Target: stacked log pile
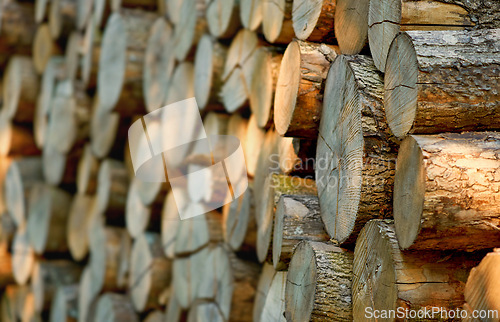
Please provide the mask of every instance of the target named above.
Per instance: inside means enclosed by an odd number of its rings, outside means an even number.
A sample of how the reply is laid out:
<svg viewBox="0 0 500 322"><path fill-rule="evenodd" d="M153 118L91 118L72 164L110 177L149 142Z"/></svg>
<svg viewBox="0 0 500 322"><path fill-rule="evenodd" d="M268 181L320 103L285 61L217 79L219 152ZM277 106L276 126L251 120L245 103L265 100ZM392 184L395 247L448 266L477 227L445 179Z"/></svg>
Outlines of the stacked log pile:
<svg viewBox="0 0 500 322"><path fill-rule="evenodd" d="M500 80L500 6L497 1L427 0L143 0L5 0L0 5L0 62L2 95L0 121L0 321L347 321L388 319L404 319L423 310L441 309L434 320L500 320ZM214 182L229 178L228 171L183 181L181 185L144 181L135 173L134 160L153 150L152 135L160 137L164 145L172 147L180 134L191 142L167 157L193 171L214 163L215 155L204 153L196 141L199 137L189 121L173 125L162 106L195 97L205 130L208 135L230 135L239 139L245 159L248 187L238 198L233 198L236 185L220 190ZM127 134L133 123L148 129L138 141L150 142L148 151L137 150ZM165 178L164 163L147 164ZM206 204L225 205L207 211ZM190 151L197 151L196 157L186 158Z"/></svg>

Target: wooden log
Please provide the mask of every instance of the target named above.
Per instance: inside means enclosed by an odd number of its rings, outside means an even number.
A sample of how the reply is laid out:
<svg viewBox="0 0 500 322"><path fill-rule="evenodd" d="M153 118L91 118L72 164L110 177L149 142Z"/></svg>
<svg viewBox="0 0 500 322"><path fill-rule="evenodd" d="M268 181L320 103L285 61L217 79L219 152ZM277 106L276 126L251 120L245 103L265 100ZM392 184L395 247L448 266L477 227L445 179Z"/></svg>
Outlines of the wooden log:
<svg viewBox="0 0 500 322"><path fill-rule="evenodd" d="M93 319L94 315L92 311L93 307L97 301L98 295L100 291L95 282L94 277L89 266L87 266L83 270L79 284L78 299L78 322L84 322Z"/></svg>
<svg viewBox="0 0 500 322"><path fill-rule="evenodd" d="M4 242L6 245L12 245L12 242L17 228L15 223L13 219L8 213L4 212L4 213L0 215L0 244L1 246Z"/></svg>
<svg viewBox="0 0 500 322"><path fill-rule="evenodd" d="M61 54L62 50L58 44L51 38L50 28L48 23L44 23L38 26L33 43L33 64L37 73L42 74L46 67L47 63L52 56Z"/></svg>
<svg viewBox="0 0 500 322"><path fill-rule="evenodd" d="M288 46L283 56L277 83L274 104L274 122L278 133L283 136L288 136L310 138L316 138L318 134L317 130L322 107L323 92L324 84L330 65L337 56L337 48L333 46L329 46L322 44L317 44L294 40Z"/></svg>
<svg viewBox="0 0 500 322"><path fill-rule="evenodd" d="M96 321L111 321L116 322L120 321L129 322L138 322L139 318L135 312L132 304L129 298L125 295L113 293L105 293L99 297L97 302L96 315Z"/></svg>
<svg viewBox="0 0 500 322"><path fill-rule="evenodd" d="M239 8L240 3L238 1L230 0L216 0L207 5L206 12L206 17L208 29L213 36L217 38L226 39L233 37L240 29L241 24L239 14L240 9Z"/></svg>
<svg viewBox="0 0 500 322"><path fill-rule="evenodd" d="M69 35L65 48L64 62L68 79L73 82L77 79L77 75L81 76L80 68L81 62L80 63L81 57L81 49L83 41L83 35L76 31L72 31ZM79 82L83 83L80 79Z"/></svg>
<svg viewBox="0 0 500 322"><path fill-rule="evenodd" d="M26 223L28 211L28 202L31 191L36 184L43 181L42 170L42 163L40 157L26 157L12 160L8 166L3 184L4 196L6 204L6 210L12 218L17 226L22 226Z"/></svg>
<svg viewBox="0 0 500 322"><path fill-rule="evenodd" d="M2 321L13 322L20 320L22 307L24 303L24 300L29 290L28 286L7 285L2 295L0 306L0 316Z"/></svg>
<svg viewBox="0 0 500 322"><path fill-rule="evenodd" d="M398 35L391 46L387 60L385 79L385 92L384 103L389 125L393 133L398 137L403 137L409 133L421 134L426 133L455 132L475 130L499 129L500 119L499 88L498 84L491 84L491 78L497 76L499 68L498 57L500 52L499 29L491 30L486 29L473 31L412 31ZM404 75L399 73L405 69ZM471 48L471 41L475 44Z"/></svg>
<svg viewBox="0 0 500 322"><path fill-rule="evenodd" d="M8 214L7 205L7 198L5 198L6 193L6 179L10 165L13 160L13 159L6 157L0 159L0 213L0 217L4 214ZM0 240L2 236L1 220L0 221ZM10 213L8 217L11 217Z"/></svg>
<svg viewBox="0 0 500 322"><path fill-rule="evenodd" d="M308 40L314 42L321 42L332 43L335 41L334 28L334 20L336 8L336 0L319 0L314 2L310 2L303 0L293 2L292 13L293 28L295 32L296 37L301 40Z"/></svg>
<svg viewBox="0 0 500 322"><path fill-rule="evenodd" d="M18 316L21 321L41 322L42 320L41 314L35 312L34 307L34 296L32 292L28 291L25 295L24 299L18 304L22 305L19 308Z"/></svg>
<svg viewBox="0 0 500 322"><path fill-rule="evenodd" d="M390 131L386 121L382 102L383 88L382 77L369 57L360 56L339 56L331 66L325 87L324 104L321 117L316 155L316 179L323 221L330 236L339 242L349 244L354 243L356 236L367 221L376 218L388 218L392 216L392 194L398 143Z"/></svg>
<svg viewBox="0 0 500 322"><path fill-rule="evenodd" d="M255 115L251 115L247 125L245 137L244 146L245 159L247 168L247 172L249 176L255 176L260 149L263 146L265 137L265 131L258 126L257 121Z"/></svg>
<svg viewBox="0 0 500 322"><path fill-rule="evenodd" d="M34 17L36 23L40 23L44 21L47 17L47 12L48 12L47 8L48 6L49 0L38 0L34 1L34 13L35 11Z"/></svg>
<svg viewBox="0 0 500 322"><path fill-rule="evenodd" d="M174 197L174 193L171 189L167 195L163 207L162 212L161 233L162 243L165 255L168 259L173 259L175 255L175 245L177 237L177 231L180 224L179 209L183 209L189 201L186 191L176 193L176 197Z"/></svg>
<svg viewBox="0 0 500 322"><path fill-rule="evenodd" d="M283 174L300 176L308 178L314 173L315 161L314 157L316 154L316 141L312 140L288 137L280 137L278 145L279 163L279 168Z"/></svg>
<svg viewBox="0 0 500 322"><path fill-rule="evenodd" d="M222 215L215 211L205 212L204 205L197 203L188 203L184 211L186 219L180 221L179 224L176 235L175 244L175 252L176 256L185 256L196 252L210 244L217 244L223 240L222 231ZM196 214L194 218L191 214Z"/></svg>
<svg viewBox="0 0 500 322"><path fill-rule="evenodd" d="M250 184L246 191L239 197L231 202L224 205L222 211L223 216L222 227L224 240L232 251L255 252L257 234L255 216L255 205L253 188Z"/></svg>
<svg viewBox="0 0 500 322"><path fill-rule="evenodd" d="M37 261L33 267L31 278L31 287L34 297L34 309L37 313L41 313L50 309L52 304L56 297L56 293L59 288L64 286L73 285L79 281L82 269L79 265L67 260L45 260L41 261Z"/></svg>
<svg viewBox="0 0 500 322"><path fill-rule="evenodd" d="M76 12L77 14L76 19L77 24L76 22L77 29L82 30L88 25L88 22L91 16L91 14L94 3L97 0L78 0L77 3L77 8Z"/></svg>
<svg viewBox="0 0 500 322"><path fill-rule="evenodd" d="M414 1L406 0L390 2L383 0L370 1L368 17L368 38L373 58L378 69L384 72L386 67L386 60L391 43L400 30L433 30L462 29L476 25L480 28L500 28L500 21L498 15L500 8L499 3L490 3L486 1L480 1L472 3L461 1L424 0Z"/></svg>
<svg viewBox="0 0 500 322"><path fill-rule="evenodd" d="M103 158L109 155L115 141L115 139L119 131L120 117L117 113L102 112L98 106L99 104L99 97L94 97L94 106L90 126L90 138L92 153L98 158Z"/></svg>
<svg viewBox="0 0 500 322"><path fill-rule="evenodd" d="M146 231L156 230L159 232L161 217L161 204L152 205L148 206L143 203L139 195L138 186L139 179L135 176L129 186L126 200L125 215L125 221L127 230L132 238L136 238Z"/></svg>
<svg viewBox="0 0 500 322"><path fill-rule="evenodd" d="M4 3L2 7L0 33L0 65L5 66L13 54L24 55L31 55L32 51L32 46L37 26L34 19L34 9L32 4L27 2L9 1Z"/></svg>
<svg viewBox="0 0 500 322"><path fill-rule="evenodd" d="M39 183L32 188L29 199L29 212L27 224L27 231L31 245L36 254L64 253L68 251L68 245L66 232L67 228L68 217L72 196L64 190L45 184Z"/></svg>
<svg viewBox="0 0 500 322"><path fill-rule="evenodd" d="M275 273L270 284L264 304L260 318L260 321L277 321L284 322L286 321L284 313L285 313L285 291L287 280L287 271L280 271Z"/></svg>
<svg viewBox="0 0 500 322"><path fill-rule="evenodd" d="M14 279L18 285L25 285L30 277L35 258L34 251L30 244L28 235L27 230L25 226L19 226L19 227L14 237L12 247L12 267Z"/></svg>
<svg viewBox="0 0 500 322"><path fill-rule="evenodd" d="M342 54L349 55L359 54L367 43L368 37L368 13L370 5L370 0L364 0L350 1L348 0L337 0L334 19L334 27L335 37L338 43L339 49Z"/></svg>
<svg viewBox="0 0 500 322"><path fill-rule="evenodd" d="M272 249L270 249L271 240L273 235L273 228L275 211L280 198L283 194L296 195L317 195L316 185L314 180L275 174L270 174L267 178L265 183L261 189L263 190L263 196L258 206L256 215L258 231L257 232L257 255L260 263L267 259L272 260Z"/></svg>
<svg viewBox="0 0 500 322"><path fill-rule="evenodd" d="M6 240L2 240L0 243L0 287L5 288L9 284L14 284L15 282L13 270L12 260L12 256L9 250L8 243ZM7 217L6 215L2 215L2 217Z"/></svg>
<svg viewBox="0 0 500 322"><path fill-rule="evenodd" d="M51 0L50 7L48 22L49 22L49 28L52 39L56 40L61 39L67 39L70 33L76 26L76 20L77 0Z"/></svg>
<svg viewBox="0 0 500 322"><path fill-rule="evenodd" d="M144 233L136 238L132 249L130 263L130 277L128 286L131 293L131 297L135 310L140 312L159 307L158 297L168 286L170 282L171 261L165 257L161 242L161 238L159 234L151 233Z"/></svg>
<svg viewBox="0 0 500 322"><path fill-rule="evenodd" d="M207 3L203 0L183 0L180 10L180 19L176 25L172 40L173 44L172 44L175 57L178 61L183 61L194 54L196 46L201 37L205 33L207 26L207 21L205 16Z"/></svg>
<svg viewBox="0 0 500 322"><path fill-rule="evenodd" d="M396 312L403 312L425 310L431 311L434 306L448 311L460 309L464 303L463 291L469 270L480 261L477 254L449 253L424 251L414 252L403 252L399 249L393 225L383 220L372 220L365 226L358 239L354 253L352 290L353 316L354 320L361 319L366 319L367 315L373 319L382 317L377 312L384 310Z"/></svg>
<svg viewBox="0 0 500 322"><path fill-rule="evenodd" d="M167 306L165 314L165 321L167 322L171 322L182 321L186 319L187 318L186 313L180 306L175 296L171 296L167 305Z"/></svg>
<svg viewBox="0 0 500 322"><path fill-rule="evenodd" d="M112 0L111 3L111 7L113 11L118 11L122 8L140 8L146 10L152 11L156 11L158 4L159 1L155 0L145 0L147 1L141 0Z"/></svg>
<svg viewBox="0 0 500 322"><path fill-rule="evenodd" d="M232 40L229 48L227 54L224 67L224 71L222 77L225 81L228 78L235 68L243 66L245 63L252 55L259 45L259 40L256 33L248 30L243 29L236 34Z"/></svg>
<svg viewBox="0 0 500 322"><path fill-rule="evenodd" d="M253 66L254 70L251 83L249 87L249 103L252 113L256 115L257 120L259 127L266 128L271 127L273 123L272 104L274 100L274 95L276 88L280 66L283 55L278 51L273 48L264 47L258 49L255 54Z"/></svg>
<svg viewBox="0 0 500 322"><path fill-rule="evenodd" d="M190 62L183 62L176 66L170 83L169 84L167 95L165 100L164 105L166 105L190 98L194 96L194 65Z"/></svg>
<svg viewBox="0 0 500 322"><path fill-rule="evenodd" d="M50 314L50 322L65 321L77 321L78 317L78 298L79 284L72 284L58 287L55 293L54 298L51 305Z"/></svg>
<svg viewBox="0 0 500 322"><path fill-rule="evenodd" d="M252 79L253 69L253 60L250 60L245 63L245 68L240 67L236 67L225 81L219 94L221 100L224 106L226 112L231 113L241 112L247 108L249 103L249 93L247 89Z"/></svg>
<svg viewBox="0 0 500 322"><path fill-rule="evenodd" d="M353 253L329 243L310 241L301 241L295 249L288 270L285 293L285 316L287 320L300 321L322 321L326 320L345 321L352 321L351 285L353 276Z"/></svg>
<svg viewBox="0 0 500 322"><path fill-rule="evenodd" d="M180 11L182 3L182 1L180 0L164 0L166 9L166 15L170 22L171 21L174 26L179 22L180 18Z"/></svg>
<svg viewBox="0 0 500 322"><path fill-rule="evenodd" d="M5 71L2 89L3 91L3 104L2 111L8 120L13 120L17 122L29 123L33 121L34 111L40 84L35 67L30 57L26 56L15 55L11 57Z"/></svg>
<svg viewBox="0 0 500 322"><path fill-rule="evenodd" d="M143 86L144 97L147 111L151 112L156 109L162 107L165 100L166 90L168 89L169 79L173 73L175 60L173 54L167 48L172 45L173 27L162 17L156 19L149 33L146 50L144 63Z"/></svg>
<svg viewBox="0 0 500 322"><path fill-rule="evenodd" d="M220 101L219 94L223 85L222 73L224 64L227 56L227 48L222 44L208 35L203 35L198 44L195 56L194 65L195 72L194 81L194 92L197 103L200 109L206 109L204 108L212 109L212 106L218 107Z"/></svg>
<svg viewBox="0 0 500 322"><path fill-rule="evenodd" d="M3 114L0 118L0 157L30 156L39 155L40 151L36 145L31 128L24 125L12 123L10 120L6 120Z"/></svg>
<svg viewBox="0 0 500 322"><path fill-rule="evenodd" d="M287 0L278 0L276 1L264 1L262 5L263 14L262 29L264 36L269 43L287 44L291 42L295 36L295 33L293 29L292 14L293 1Z"/></svg>
<svg viewBox="0 0 500 322"><path fill-rule="evenodd" d="M97 180L99 169L100 161L93 155L90 144L86 144L83 149L82 155L78 163L77 169L76 180L77 190L79 194L92 195L96 193L97 187Z"/></svg>
<svg viewBox="0 0 500 322"><path fill-rule="evenodd" d="M244 28L249 30L254 31L260 26L263 21L263 14L264 14L263 10L265 2L254 0L242 0L239 4L239 14L241 23Z"/></svg>
<svg viewBox="0 0 500 322"><path fill-rule="evenodd" d="M88 229L92 215L93 207L95 207L95 197L82 194L76 194L73 198L69 213L66 232L68 245L69 250L73 259L77 261L80 261L84 259L88 253L89 248Z"/></svg>
<svg viewBox="0 0 500 322"><path fill-rule="evenodd" d="M500 263L499 249L495 249L493 252L489 253L482 259L480 264L471 270L465 286L464 294L466 302L466 306L472 311L479 312L481 318L499 319L500 303L497 295L499 287L499 281L494 277L498 276L499 263Z"/></svg>
<svg viewBox="0 0 500 322"><path fill-rule="evenodd" d="M79 49L81 56L80 76L81 80L86 87L92 89L96 88L98 77L98 69L101 50L102 38L96 35L97 31L95 25L96 18L92 16L90 21L84 31L83 38Z"/></svg>
<svg viewBox="0 0 500 322"><path fill-rule="evenodd" d="M113 159L105 159L100 166L98 175L96 199L97 207L99 211L108 215L115 214L123 214L125 208L129 181L128 174L124 165L123 162Z"/></svg>
<svg viewBox="0 0 500 322"><path fill-rule="evenodd" d="M273 279L276 272L273 267L270 263L264 262L259 278L257 286L255 298L253 308L253 318L255 322L260 322L261 320L262 313L267 295Z"/></svg>
<svg viewBox="0 0 500 322"><path fill-rule="evenodd" d="M324 227L320 214L318 197L306 195L302 196L298 195L282 195L279 199L276 209L273 230L272 259L274 268L277 270L287 269L294 250L298 243L304 240L318 242L325 242L330 239Z"/></svg>
<svg viewBox="0 0 500 322"><path fill-rule="evenodd" d="M500 147L500 135L494 132L476 133L446 134L431 136L410 136L402 142L397 162L394 190L394 212L395 224L399 242L402 249L460 249L469 251L497 246L499 239L497 223L500 212L498 204L500 181L498 176L500 165L498 158Z"/></svg>
<svg viewBox="0 0 500 322"><path fill-rule="evenodd" d="M172 269L172 298L175 305L183 309L188 309L191 305L193 301L197 298L198 286L205 270L201 271L201 274L199 268L201 264L204 267L210 267L207 265L208 247L206 247L195 253L186 257L177 257L173 260ZM173 310L167 314L178 315L179 308L178 310Z"/></svg>
<svg viewBox="0 0 500 322"><path fill-rule="evenodd" d="M99 62L97 92L99 99L99 108L108 112L115 110L121 115L129 116L144 113L144 100L142 88L142 81L145 51L150 30L157 16L157 14L140 10L123 9L120 13L113 13L109 18L103 35Z"/></svg>
<svg viewBox="0 0 500 322"><path fill-rule="evenodd" d="M164 312L160 310L155 310L150 313L149 313L145 319L145 322L164 322L166 317Z"/></svg>
<svg viewBox="0 0 500 322"><path fill-rule="evenodd" d="M60 185L74 185L75 183L77 163L81 155L82 149L81 147L77 147L73 150L66 154L61 153L50 145L45 145L42 152L43 172L44 176L47 183L57 186Z"/></svg>
<svg viewBox="0 0 500 322"><path fill-rule="evenodd" d="M193 303L188 312L187 319L188 322L207 322L211 321L216 322L221 322L225 321L224 317L217 303L210 301L202 300L198 300Z"/></svg>

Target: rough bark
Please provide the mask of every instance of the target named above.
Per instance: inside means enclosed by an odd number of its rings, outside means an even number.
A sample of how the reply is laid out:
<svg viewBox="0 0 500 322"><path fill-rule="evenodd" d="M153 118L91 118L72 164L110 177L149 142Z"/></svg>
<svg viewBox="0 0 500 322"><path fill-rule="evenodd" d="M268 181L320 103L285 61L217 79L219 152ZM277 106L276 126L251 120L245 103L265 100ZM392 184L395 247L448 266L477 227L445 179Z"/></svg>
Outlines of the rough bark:
<svg viewBox="0 0 500 322"><path fill-rule="evenodd" d="M415 31L399 34L392 44L388 55L385 79L385 95L384 100L388 123L393 133L399 137L403 137L408 133L423 134L431 133L488 130L499 129L500 119L500 84L491 81L498 75L500 67L498 56L500 52L500 29L470 31Z"/></svg>
<svg viewBox="0 0 500 322"><path fill-rule="evenodd" d="M324 84L330 65L337 56L337 47L305 42L294 39L288 46L283 56L277 83L274 104L274 122L278 133L283 136L288 136L310 138L316 138L318 134L318 122L321 114Z"/></svg>
<svg viewBox="0 0 500 322"><path fill-rule="evenodd" d="M376 218L387 218L392 216L392 192L394 173L398 144L396 138L392 135L386 122L382 99L383 91L382 75L377 71L370 57L359 56L339 56L331 66L325 86L324 104L321 119L316 155L316 179L323 221L330 236L341 243L352 244L363 226L368 220Z"/></svg>
<svg viewBox="0 0 500 322"><path fill-rule="evenodd" d="M320 215L318 198L315 196L303 195L305 196L295 195L282 195L276 207L276 211L274 219L272 257L273 265L276 270L284 270L289 268L289 263L292 257L292 254L297 244L303 240L308 240L318 242L328 241L330 239L325 229Z"/></svg>
<svg viewBox="0 0 500 322"><path fill-rule="evenodd" d="M468 251L498 246L500 239L498 232L498 221L500 214L500 207L498 201L500 197L500 135L495 132L471 132L460 134L445 134L429 136L419 136L413 135L404 140L401 146L397 162L394 191L394 214L396 229L400 245L404 249L459 249Z"/></svg>
<svg viewBox="0 0 500 322"><path fill-rule="evenodd" d="M351 285L353 276L353 253L328 243L308 241L304 241L299 243L294 251L288 272L285 293L285 317L290 321L352 321Z"/></svg>

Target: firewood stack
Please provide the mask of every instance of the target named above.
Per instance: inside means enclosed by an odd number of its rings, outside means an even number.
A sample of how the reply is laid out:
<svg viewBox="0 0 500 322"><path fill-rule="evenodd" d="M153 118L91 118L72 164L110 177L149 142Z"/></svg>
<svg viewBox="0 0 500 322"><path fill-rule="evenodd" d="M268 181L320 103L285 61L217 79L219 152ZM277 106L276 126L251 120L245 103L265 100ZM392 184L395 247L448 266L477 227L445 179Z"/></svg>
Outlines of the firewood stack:
<svg viewBox="0 0 500 322"><path fill-rule="evenodd" d="M379 320L374 312L430 310L435 307L462 314L445 319L465 318L483 310L491 321L498 321L500 312L500 7L499 1L424 0L207 0L3 0L0 9L0 58L2 99L0 113L0 321L324 321ZM235 200L212 186L213 176L201 182L186 180L184 189L164 182L144 182L135 176L127 132L133 122L163 106L195 96L207 134L236 136L242 144L248 177L248 189ZM168 119L161 116L150 130L166 140L186 130L167 128ZM205 212L201 200L226 203L223 207ZM180 213L205 213L181 221ZM203 167L203 162L189 159L192 167ZM188 149L175 156L181 162Z"/></svg>

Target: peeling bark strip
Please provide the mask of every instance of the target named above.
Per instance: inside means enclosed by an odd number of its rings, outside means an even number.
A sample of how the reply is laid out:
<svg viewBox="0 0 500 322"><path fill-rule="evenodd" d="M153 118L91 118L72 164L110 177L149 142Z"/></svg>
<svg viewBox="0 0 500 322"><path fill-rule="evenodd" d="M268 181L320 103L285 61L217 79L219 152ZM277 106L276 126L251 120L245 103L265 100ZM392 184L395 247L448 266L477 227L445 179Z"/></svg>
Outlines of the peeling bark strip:
<svg viewBox="0 0 500 322"><path fill-rule="evenodd" d="M471 312L475 310L482 310L486 311L491 310L496 310L498 315L500 310L500 298L498 295L498 290L500 290L500 279L498 279L500 272L500 249L496 249L484 257L479 265L471 270L465 289L465 297L466 303L465 308Z"/></svg>
<svg viewBox="0 0 500 322"><path fill-rule="evenodd" d="M353 253L330 244L321 242L303 241L296 248L289 266L285 294L285 316L288 321L352 321L352 307L351 284L353 276Z"/></svg>
<svg viewBox="0 0 500 322"><path fill-rule="evenodd" d="M385 92L384 103L389 125L396 136L402 138L408 133L423 134L431 133L487 130L500 129L500 83L497 78L500 73L500 29L484 30L471 31L413 31L399 34L392 43L388 58L385 79Z"/></svg>
<svg viewBox="0 0 500 322"><path fill-rule="evenodd" d="M480 0L476 1L462 0L404 0L400 1L384 0L371 0L369 5L368 22L368 35L370 48L377 68L384 72L386 67L386 60L391 43L400 30L450 30L470 28L500 28L500 3L496 1Z"/></svg>
<svg viewBox="0 0 500 322"><path fill-rule="evenodd" d="M406 249L459 249L468 251L499 246L500 242L499 224L500 214L500 133L492 132L477 133L447 134L428 136L419 136L413 135L404 140L401 146L397 162L394 193L394 214L396 230L401 248Z"/></svg>
<svg viewBox="0 0 500 322"><path fill-rule="evenodd" d="M283 136L311 138L315 139L317 135L319 119L321 113L324 81L327 77L328 69L337 56L338 47L295 40L288 45L281 63L276 89L274 104L274 122L278 133Z"/></svg>
<svg viewBox="0 0 500 322"><path fill-rule="evenodd" d="M397 141L390 131L385 119L382 100L383 90L382 76L376 69L371 58L360 55L356 56L339 56L331 66L326 83L316 155L316 181L323 221L330 236L341 243L354 243L356 236L368 220L378 218L389 218L392 214L392 192L395 163L397 152Z"/></svg>
<svg viewBox="0 0 500 322"><path fill-rule="evenodd" d="M372 220L363 229L358 239L354 253L352 290L353 302L353 321L366 320L366 307L375 310L417 310L426 308L430 311L434 306L449 310L461 309L464 302L463 292L468 273L480 260L482 254L456 253L451 254L433 251L403 252L399 249L393 225L387 221L379 220ZM439 316L434 319L438 320Z"/></svg>

